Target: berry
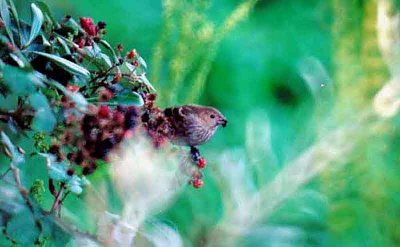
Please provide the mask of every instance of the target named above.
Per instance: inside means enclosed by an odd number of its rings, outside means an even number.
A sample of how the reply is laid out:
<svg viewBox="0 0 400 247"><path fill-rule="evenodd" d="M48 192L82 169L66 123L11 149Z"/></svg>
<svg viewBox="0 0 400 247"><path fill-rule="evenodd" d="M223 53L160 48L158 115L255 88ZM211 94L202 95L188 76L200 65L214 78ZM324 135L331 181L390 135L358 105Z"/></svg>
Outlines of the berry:
<svg viewBox="0 0 400 247"><path fill-rule="evenodd" d="M198 161L197 166L200 170L201 169L205 167L206 165L206 160L204 158L200 158Z"/></svg>
<svg viewBox="0 0 400 247"><path fill-rule="evenodd" d="M123 126L125 122L125 117L123 113L121 112L116 112L113 117L114 122L118 125L119 125Z"/></svg>
<svg viewBox="0 0 400 247"><path fill-rule="evenodd" d="M86 44L85 39L80 39L78 42L78 44L79 48L83 48L85 45Z"/></svg>
<svg viewBox="0 0 400 247"><path fill-rule="evenodd" d="M134 58L136 54L135 50L131 50L127 55L128 59L133 59Z"/></svg>
<svg viewBox="0 0 400 247"><path fill-rule="evenodd" d="M104 29L106 27L106 23L103 21L99 21L97 24L98 28L100 29Z"/></svg>
<svg viewBox="0 0 400 247"><path fill-rule="evenodd" d="M68 84L66 87L68 90L74 93L78 91L79 91L80 87L76 85L72 85Z"/></svg>
<svg viewBox="0 0 400 247"><path fill-rule="evenodd" d="M129 107L126 112L125 115L125 129L131 129L135 128L138 122L138 112L136 108L137 107Z"/></svg>
<svg viewBox="0 0 400 247"><path fill-rule="evenodd" d="M113 84L117 83L121 80L122 76L120 72L117 72L114 77L112 81Z"/></svg>
<svg viewBox="0 0 400 247"><path fill-rule="evenodd" d="M138 67L140 66L138 65L140 65L138 61L133 61L132 64L133 66Z"/></svg>
<svg viewBox="0 0 400 247"><path fill-rule="evenodd" d="M104 88L102 88L101 92L100 90L99 99L101 101L108 101L113 98L114 95L112 91L108 89Z"/></svg>
<svg viewBox="0 0 400 247"><path fill-rule="evenodd" d="M98 112L98 116L101 118L109 118L111 116L111 112L110 108L106 105L101 105L99 108Z"/></svg>
<svg viewBox="0 0 400 247"><path fill-rule="evenodd" d="M202 179L194 179L192 182L192 184L194 188L198 188L202 187L204 183Z"/></svg>
<svg viewBox="0 0 400 247"><path fill-rule="evenodd" d="M85 30L86 33L92 36L93 36L97 35L97 31L98 31L95 25L94 24L92 19L87 17L83 17L81 18L80 19L80 23L81 27Z"/></svg>

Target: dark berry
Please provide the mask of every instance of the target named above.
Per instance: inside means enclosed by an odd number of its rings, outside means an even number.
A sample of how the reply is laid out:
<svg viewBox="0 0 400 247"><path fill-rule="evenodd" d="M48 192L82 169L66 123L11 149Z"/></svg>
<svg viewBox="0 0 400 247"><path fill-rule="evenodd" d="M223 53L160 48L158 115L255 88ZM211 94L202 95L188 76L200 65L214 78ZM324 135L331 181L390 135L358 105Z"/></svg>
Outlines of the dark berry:
<svg viewBox="0 0 400 247"><path fill-rule="evenodd" d="M137 107L129 107L126 112L125 115L125 129L131 129L135 128L138 122L138 112L136 108Z"/></svg>
<svg viewBox="0 0 400 247"><path fill-rule="evenodd" d="M141 120L144 124L145 123L149 121L149 114L150 113L146 112L141 116Z"/></svg>
<svg viewBox="0 0 400 247"><path fill-rule="evenodd" d="M106 157L107 155L117 143L117 142L116 138L112 137L111 137L97 143L96 145L95 152L94 156L97 158L102 159Z"/></svg>
<svg viewBox="0 0 400 247"><path fill-rule="evenodd" d="M74 174L74 170L73 169L69 169L68 168L67 173L68 176L72 176Z"/></svg>
<svg viewBox="0 0 400 247"><path fill-rule="evenodd" d="M97 25L99 29L104 29L106 27L106 23L103 21L99 21Z"/></svg>

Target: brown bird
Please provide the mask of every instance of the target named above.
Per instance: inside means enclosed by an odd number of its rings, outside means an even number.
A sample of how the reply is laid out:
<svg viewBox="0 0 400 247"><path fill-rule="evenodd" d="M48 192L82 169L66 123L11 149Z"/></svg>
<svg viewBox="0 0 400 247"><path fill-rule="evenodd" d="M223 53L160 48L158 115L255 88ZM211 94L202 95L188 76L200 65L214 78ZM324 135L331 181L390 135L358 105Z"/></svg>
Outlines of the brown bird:
<svg viewBox="0 0 400 247"><path fill-rule="evenodd" d="M227 124L227 120L220 111L212 107L193 105L184 105L182 106L172 107L164 109L164 114L167 118L171 128L172 132L169 138L175 145L187 145L193 147L203 144L209 140L212 137L219 126L225 127Z"/></svg>

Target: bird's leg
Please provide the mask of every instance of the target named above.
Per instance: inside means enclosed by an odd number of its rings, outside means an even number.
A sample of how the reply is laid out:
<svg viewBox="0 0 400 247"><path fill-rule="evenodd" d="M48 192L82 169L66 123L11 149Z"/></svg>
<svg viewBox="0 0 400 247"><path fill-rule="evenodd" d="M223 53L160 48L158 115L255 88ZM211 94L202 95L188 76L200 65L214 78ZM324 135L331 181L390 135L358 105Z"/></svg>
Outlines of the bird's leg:
<svg viewBox="0 0 400 247"><path fill-rule="evenodd" d="M198 161L200 158L200 152L198 148L194 146L191 146L190 149L191 157L194 162L198 162Z"/></svg>

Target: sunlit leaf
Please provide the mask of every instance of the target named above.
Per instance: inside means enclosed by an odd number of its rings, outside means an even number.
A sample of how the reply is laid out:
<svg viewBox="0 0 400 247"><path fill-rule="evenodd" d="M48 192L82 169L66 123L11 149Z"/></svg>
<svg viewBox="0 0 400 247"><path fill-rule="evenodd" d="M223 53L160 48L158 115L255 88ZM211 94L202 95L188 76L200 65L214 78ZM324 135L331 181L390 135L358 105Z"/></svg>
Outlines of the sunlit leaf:
<svg viewBox="0 0 400 247"><path fill-rule="evenodd" d="M90 76L90 72L84 68L68 60L55 55L49 54L47 53L34 51L33 53L46 57L67 71L73 74L80 75L85 77L89 77Z"/></svg>
<svg viewBox="0 0 400 247"><path fill-rule="evenodd" d="M33 3L31 4L32 18L32 24L29 38L26 44L24 44L24 47L27 47L38 35L41 29L43 23L44 17L42 11Z"/></svg>
<svg viewBox="0 0 400 247"><path fill-rule="evenodd" d="M11 141L9 137L2 131L1 132L1 142L11 156L11 157L13 164L17 166L23 163L24 163L25 159L23 154L21 154Z"/></svg>

